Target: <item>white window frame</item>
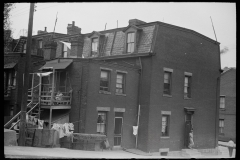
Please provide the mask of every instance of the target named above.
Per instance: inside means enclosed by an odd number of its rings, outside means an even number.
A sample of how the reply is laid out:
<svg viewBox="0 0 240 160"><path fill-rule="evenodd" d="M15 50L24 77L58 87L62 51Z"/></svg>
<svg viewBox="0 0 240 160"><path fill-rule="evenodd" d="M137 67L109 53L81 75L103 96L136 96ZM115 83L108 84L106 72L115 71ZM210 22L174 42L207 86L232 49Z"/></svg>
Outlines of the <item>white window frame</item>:
<svg viewBox="0 0 240 160"><path fill-rule="evenodd" d="M220 109L225 109L226 99L225 95L221 95L220 98ZM222 97L224 101L223 102L221 101Z"/></svg>

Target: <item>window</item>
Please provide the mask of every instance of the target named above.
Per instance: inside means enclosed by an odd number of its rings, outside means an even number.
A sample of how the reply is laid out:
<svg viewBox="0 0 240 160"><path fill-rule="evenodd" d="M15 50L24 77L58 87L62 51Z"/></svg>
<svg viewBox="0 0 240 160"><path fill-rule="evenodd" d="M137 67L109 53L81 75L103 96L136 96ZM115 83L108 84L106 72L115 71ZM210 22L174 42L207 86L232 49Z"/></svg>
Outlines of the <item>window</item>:
<svg viewBox="0 0 240 160"><path fill-rule="evenodd" d="M165 70L164 75L164 92L163 90L164 94L171 95L171 72L166 72Z"/></svg>
<svg viewBox="0 0 240 160"><path fill-rule="evenodd" d="M90 55L95 56L97 54L98 42L98 38L92 38L92 54Z"/></svg>
<svg viewBox="0 0 240 160"><path fill-rule="evenodd" d="M116 93L123 94L125 94L125 74L123 73L117 73L116 84Z"/></svg>
<svg viewBox="0 0 240 160"><path fill-rule="evenodd" d="M134 45L135 33L128 33L127 36L127 53L133 53L134 51Z"/></svg>
<svg viewBox="0 0 240 160"><path fill-rule="evenodd" d="M224 124L224 120L223 119L219 119L219 134L223 134Z"/></svg>
<svg viewBox="0 0 240 160"><path fill-rule="evenodd" d="M108 91L109 92L110 91L109 87L110 83L110 71L105 70L101 70L100 81L100 90L103 91Z"/></svg>
<svg viewBox="0 0 240 160"><path fill-rule="evenodd" d="M107 112L98 112L97 125L97 133L102 134L106 134L106 128L107 116Z"/></svg>
<svg viewBox="0 0 240 160"><path fill-rule="evenodd" d="M67 52L68 50L67 45L63 44L62 51L63 52L62 55L65 59L67 56Z"/></svg>
<svg viewBox="0 0 240 160"><path fill-rule="evenodd" d="M9 86L16 86L16 77L17 71L13 70L9 70L8 72L4 72L5 74L5 79L7 83L6 85Z"/></svg>
<svg viewBox="0 0 240 160"><path fill-rule="evenodd" d="M23 48L23 53L26 53L26 43L25 41Z"/></svg>
<svg viewBox="0 0 240 160"><path fill-rule="evenodd" d="M38 40L38 46L41 50L42 48L42 40Z"/></svg>
<svg viewBox="0 0 240 160"><path fill-rule="evenodd" d="M220 109L225 109L225 96L220 96Z"/></svg>
<svg viewBox="0 0 240 160"><path fill-rule="evenodd" d="M168 137L169 135L169 115L162 115L162 126L161 131L162 135L161 133L162 137Z"/></svg>
<svg viewBox="0 0 240 160"><path fill-rule="evenodd" d="M185 74L184 85L184 98L191 98L191 76L186 76Z"/></svg>

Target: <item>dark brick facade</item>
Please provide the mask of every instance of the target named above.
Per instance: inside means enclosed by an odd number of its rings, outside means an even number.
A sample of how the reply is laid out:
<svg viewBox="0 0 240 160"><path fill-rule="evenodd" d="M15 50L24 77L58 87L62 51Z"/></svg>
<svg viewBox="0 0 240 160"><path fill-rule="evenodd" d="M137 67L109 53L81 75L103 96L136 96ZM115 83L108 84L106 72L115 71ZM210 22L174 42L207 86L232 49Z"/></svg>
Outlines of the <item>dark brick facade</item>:
<svg viewBox="0 0 240 160"><path fill-rule="evenodd" d="M219 115L219 119L225 120L224 121L224 125L223 134L219 134L219 140L225 141L229 141L230 138L236 142L236 69L234 68L229 68L229 69L221 74L220 89L220 94L221 96L225 96L225 109L220 109Z"/></svg>

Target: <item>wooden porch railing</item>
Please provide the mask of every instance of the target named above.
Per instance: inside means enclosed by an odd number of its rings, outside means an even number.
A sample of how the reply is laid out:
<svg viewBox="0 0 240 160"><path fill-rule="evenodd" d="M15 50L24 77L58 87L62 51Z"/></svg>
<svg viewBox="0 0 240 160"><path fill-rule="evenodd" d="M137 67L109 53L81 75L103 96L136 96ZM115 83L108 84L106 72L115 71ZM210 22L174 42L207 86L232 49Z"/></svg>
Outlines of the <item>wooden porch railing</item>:
<svg viewBox="0 0 240 160"><path fill-rule="evenodd" d="M59 100L56 98L57 92L54 92L53 103L53 105L71 105L72 95L72 91L68 91L70 92L60 92L64 95L60 96ZM51 105L51 92L43 91L42 90L41 97L41 105Z"/></svg>

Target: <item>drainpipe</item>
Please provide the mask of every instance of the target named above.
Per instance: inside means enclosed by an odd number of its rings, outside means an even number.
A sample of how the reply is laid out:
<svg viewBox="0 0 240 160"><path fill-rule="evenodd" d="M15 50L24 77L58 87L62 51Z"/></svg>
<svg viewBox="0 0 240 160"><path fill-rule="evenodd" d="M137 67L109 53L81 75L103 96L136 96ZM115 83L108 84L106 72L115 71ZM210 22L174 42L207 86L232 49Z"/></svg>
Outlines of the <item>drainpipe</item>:
<svg viewBox="0 0 240 160"><path fill-rule="evenodd" d="M138 113L137 117L138 115L137 120L137 126L138 126L136 138L136 147L137 149L138 142L138 138L139 124L140 110L140 100L141 96L140 98L141 91L141 87L142 75L142 68L141 57L139 57L140 67L140 74L139 72L140 75L138 89Z"/></svg>

